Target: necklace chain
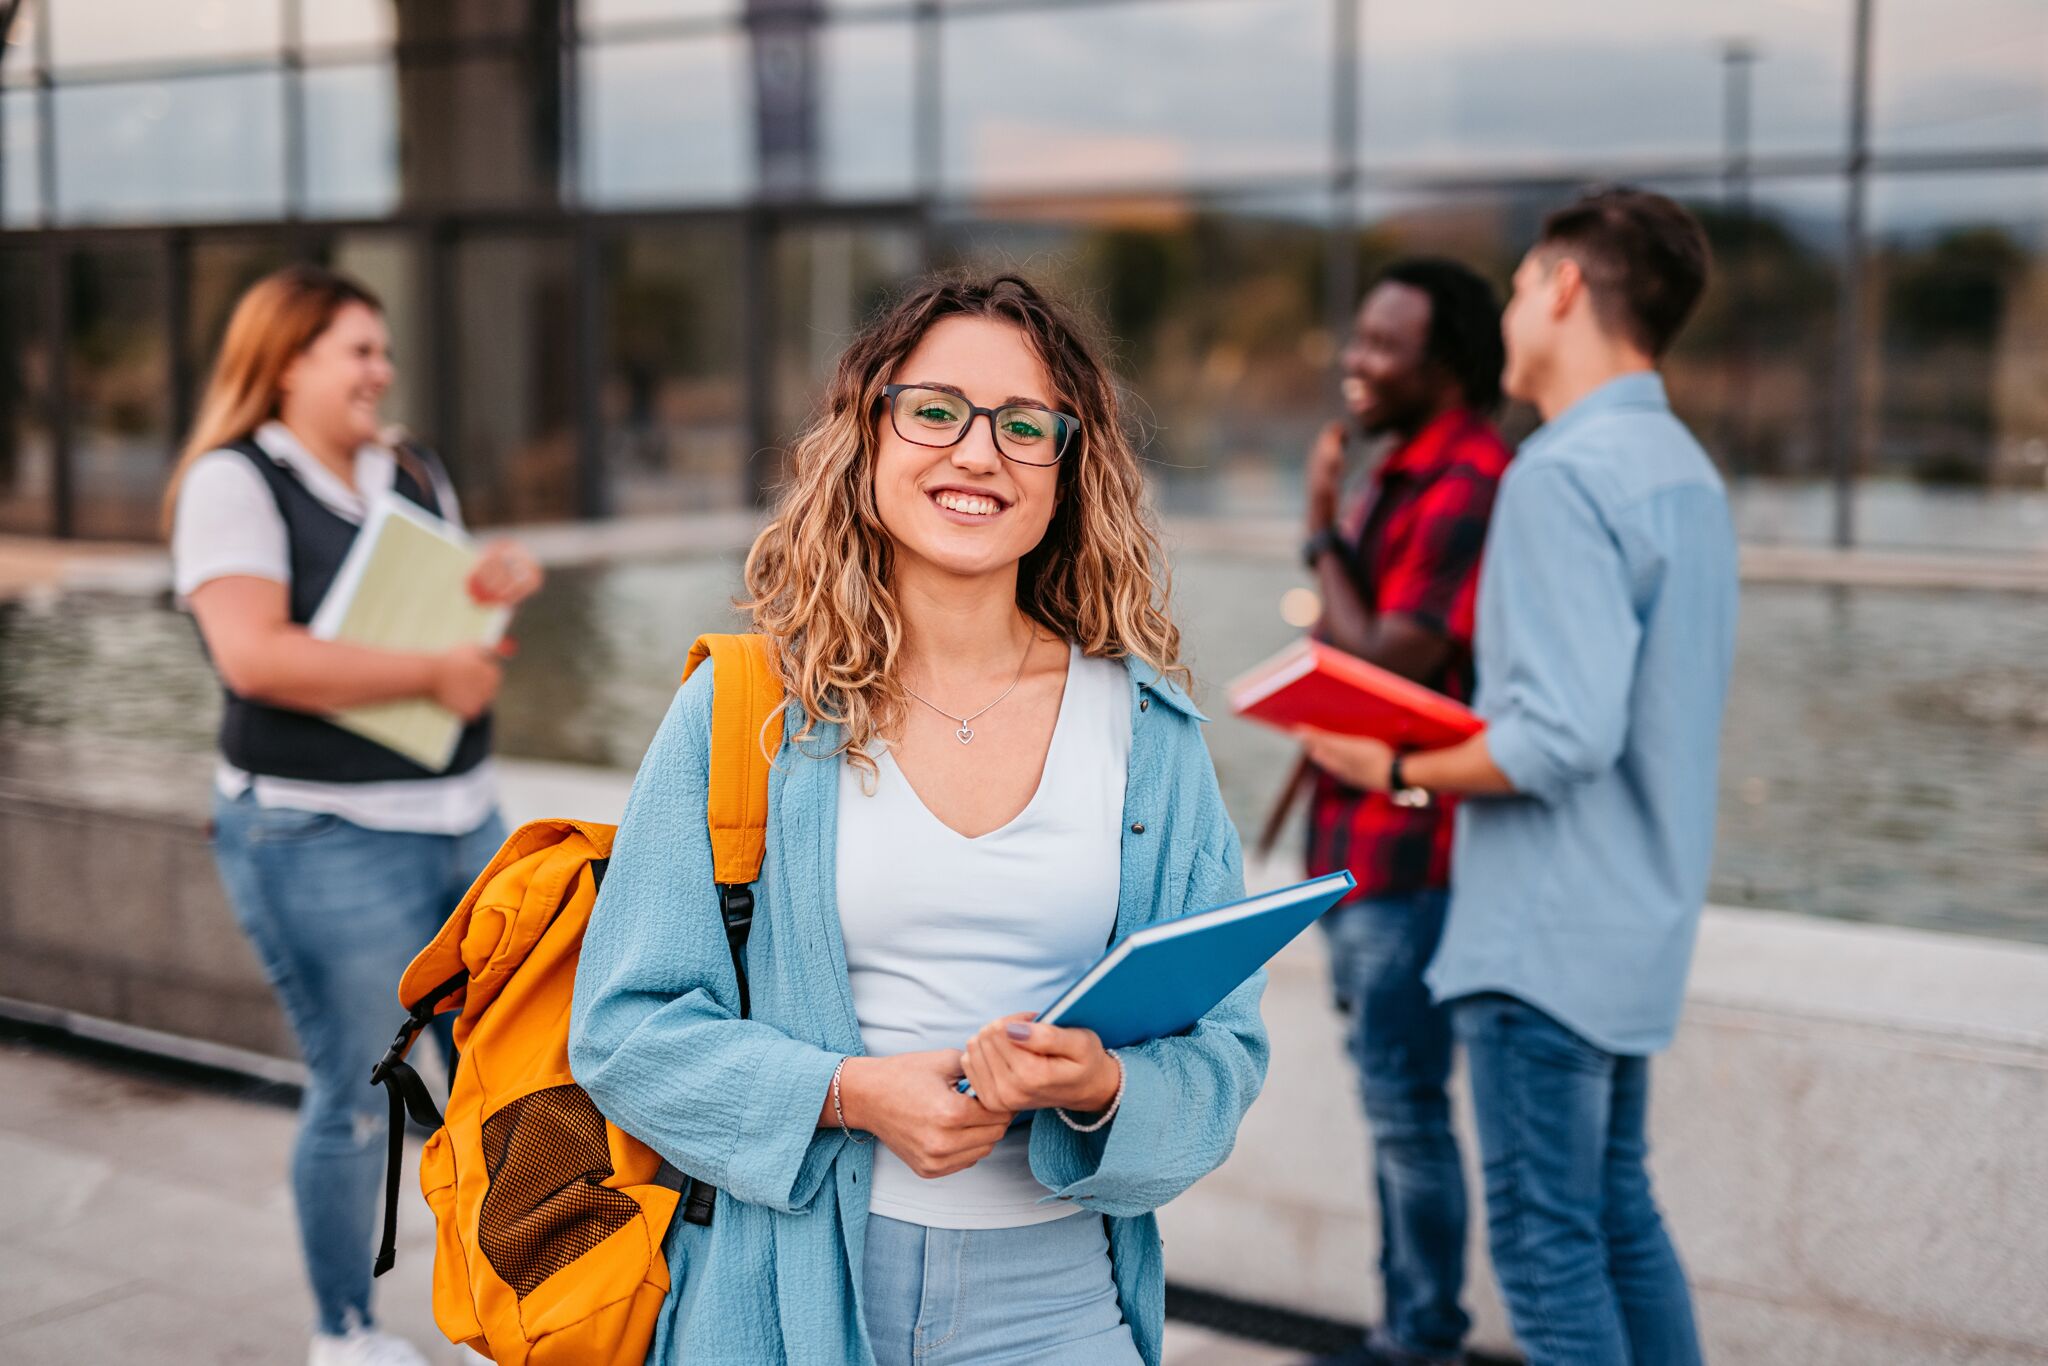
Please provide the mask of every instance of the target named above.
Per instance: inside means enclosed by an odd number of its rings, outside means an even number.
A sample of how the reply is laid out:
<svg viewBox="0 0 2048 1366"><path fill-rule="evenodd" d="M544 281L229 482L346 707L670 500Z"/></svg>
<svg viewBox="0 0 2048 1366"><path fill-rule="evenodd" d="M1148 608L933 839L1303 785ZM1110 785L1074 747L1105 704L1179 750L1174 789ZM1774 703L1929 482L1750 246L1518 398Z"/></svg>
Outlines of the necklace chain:
<svg viewBox="0 0 2048 1366"><path fill-rule="evenodd" d="M965 716L957 715L939 706L905 684L900 685L909 696L956 723L955 737L964 745L971 743L975 734L971 723L1006 699L1019 684L1032 647L1035 642L1035 630L1029 634L1015 674L1009 685L993 700L981 708Z"/></svg>

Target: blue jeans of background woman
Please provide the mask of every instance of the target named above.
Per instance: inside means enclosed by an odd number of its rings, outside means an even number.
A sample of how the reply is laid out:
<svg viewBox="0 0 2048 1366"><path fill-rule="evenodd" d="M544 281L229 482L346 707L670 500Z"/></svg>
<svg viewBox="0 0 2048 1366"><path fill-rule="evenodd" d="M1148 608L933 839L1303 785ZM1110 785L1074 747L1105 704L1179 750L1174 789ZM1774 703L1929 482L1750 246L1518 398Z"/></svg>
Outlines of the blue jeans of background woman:
<svg viewBox="0 0 2048 1366"><path fill-rule="evenodd" d="M1141 1360L1118 1304L1103 1219L1092 1214L1078 1214L1038 1225L988 1230L933 1229L872 1214L867 1221L863 1281L864 1315L877 1366L1141 1366Z"/></svg>
<svg viewBox="0 0 2048 1366"><path fill-rule="evenodd" d="M292 1026L309 1073L290 1170L303 1248L322 1333L338 1333L370 1320L371 1267L385 1158L387 1098L367 1080L402 1018L396 995L399 978L415 954L431 939L504 838L503 821L495 815L469 834L452 836L369 830L329 814L262 806L247 795L215 798L215 855L234 913L253 945ZM435 1031L447 1057L447 1015Z"/></svg>

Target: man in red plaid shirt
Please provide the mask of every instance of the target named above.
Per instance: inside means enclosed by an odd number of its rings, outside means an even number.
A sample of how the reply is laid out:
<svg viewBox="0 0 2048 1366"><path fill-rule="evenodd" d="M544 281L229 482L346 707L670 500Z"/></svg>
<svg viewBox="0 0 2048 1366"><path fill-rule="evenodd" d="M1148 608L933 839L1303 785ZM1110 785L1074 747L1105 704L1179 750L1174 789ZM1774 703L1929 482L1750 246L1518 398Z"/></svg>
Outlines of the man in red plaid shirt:
<svg viewBox="0 0 2048 1366"><path fill-rule="evenodd" d="M1464 702L1470 699L1475 596L1487 521L1509 453L1489 419L1500 403L1503 350L1498 299L1483 278L1451 261L1412 258L1385 269L1365 296L1340 362L1348 419L1325 427L1308 460L1308 560L1324 602L1319 638ZM1362 792L1315 772L1307 859L1311 876L1348 868L1359 883L1354 898L1325 918L1338 1000L1350 1016L1349 1041L1371 1133L1380 1222L1384 1317L1360 1352L1333 1359L1396 1365L1458 1361L1469 1320L1461 1306L1467 1204L1446 1092L1453 1043L1448 1015L1433 1004L1422 978L1443 929L1453 829L1449 803L1417 791L1388 795ZM1354 430L1383 451L1363 495L1340 509L1347 442Z"/></svg>

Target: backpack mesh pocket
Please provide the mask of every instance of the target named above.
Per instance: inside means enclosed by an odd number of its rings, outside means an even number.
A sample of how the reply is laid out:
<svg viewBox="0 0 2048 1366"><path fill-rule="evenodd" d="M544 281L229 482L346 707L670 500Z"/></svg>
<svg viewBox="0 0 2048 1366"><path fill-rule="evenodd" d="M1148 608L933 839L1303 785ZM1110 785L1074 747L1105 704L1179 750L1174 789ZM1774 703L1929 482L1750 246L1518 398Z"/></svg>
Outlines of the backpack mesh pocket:
<svg viewBox="0 0 2048 1366"><path fill-rule="evenodd" d="M585 1092L574 1084L534 1092L502 1108L483 1123L482 1133L488 1188L480 1210L478 1242L494 1271L524 1299L543 1282L634 1221L640 1209L631 1197L600 1184L613 1173L604 1120Z"/></svg>

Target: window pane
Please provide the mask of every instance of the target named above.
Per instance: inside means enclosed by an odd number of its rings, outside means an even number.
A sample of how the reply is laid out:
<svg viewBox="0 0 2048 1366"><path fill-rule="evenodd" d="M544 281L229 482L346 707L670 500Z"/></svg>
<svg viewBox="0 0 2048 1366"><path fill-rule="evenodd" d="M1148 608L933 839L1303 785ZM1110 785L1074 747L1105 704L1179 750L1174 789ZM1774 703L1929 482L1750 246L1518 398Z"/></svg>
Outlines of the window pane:
<svg viewBox="0 0 2048 1366"><path fill-rule="evenodd" d="M1322 174L1330 162L1329 0L1267 0L1257 5L1139 6L1062 11L1055 23L1042 14L961 15L942 25L944 167L950 184L1000 194L1042 186L1147 188L1227 178Z"/></svg>
<svg viewBox="0 0 2048 1366"><path fill-rule="evenodd" d="M300 31L302 44L309 49L345 47L388 46L396 35L395 0L298 0L301 6Z"/></svg>
<svg viewBox="0 0 2048 1366"><path fill-rule="evenodd" d="M307 69L302 78L306 142L305 181L306 211L312 215L372 217L391 211L399 202L400 177L397 80L390 64Z"/></svg>
<svg viewBox="0 0 2048 1366"><path fill-rule="evenodd" d="M0 144L0 161L4 161L4 216L0 221L7 227L33 226L40 222L42 211L39 96L33 91L8 91L0 94L0 120L4 120L4 144Z"/></svg>
<svg viewBox="0 0 2048 1366"><path fill-rule="evenodd" d="M1835 152L1846 142L1848 0L1724 0L1714 5L1642 4L1635 0L1567 0L1542 6L1515 0L1467 0L1455 6L1373 5L1364 25L1361 145L1367 167L1581 166L1602 161L1718 155L1723 148L1726 105L1724 50L1731 39L1754 45L1757 56L1750 74L1751 146L1760 152Z"/></svg>
<svg viewBox="0 0 2048 1366"><path fill-rule="evenodd" d="M1887 0L1877 8L1873 31L1873 140L1885 150L1955 147L2040 147L2048 144L2048 6L2037 0L1973 0L1966 8L1944 0Z"/></svg>
<svg viewBox="0 0 2048 1366"><path fill-rule="evenodd" d="M774 243L773 439L785 443L813 419L838 357L859 327L918 267L918 247L914 231L906 225L887 222L819 225L781 233ZM763 471L767 485L778 477L772 467Z"/></svg>
<svg viewBox="0 0 2048 1366"><path fill-rule="evenodd" d="M176 4L158 0L61 0L50 7L52 58L55 68L127 62L161 63L174 60L276 55L281 47L281 7L278 0L183 0Z"/></svg>
<svg viewBox="0 0 2048 1366"><path fill-rule="evenodd" d="M550 55L538 52L519 58L482 58L401 66L398 77L398 145L404 150L400 178L402 200L407 207L527 204L558 199L557 79ZM353 141L367 138L359 127L347 135Z"/></svg>
<svg viewBox="0 0 2048 1366"><path fill-rule="evenodd" d="M169 376L163 256L154 249L110 248L75 251L67 276L70 316L66 343L77 532L86 536L131 539L153 539L175 436L169 429Z"/></svg>
<svg viewBox="0 0 2048 1366"><path fill-rule="evenodd" d="M819 32L822 80L822 182L827 193L850 196L879 197L910 194L919 186L914 149L914 110L916 33L913 25L896 23L843 23L828 26Z"/></svg>
<svg viewBox="0 0 2048 1366"><path fill-rule="evenodd" d="M54 445L49 419L52 348L42 278L42 256L29 250L0 253L0 529L21 535L53 532L55 468Z"/></svg>
<svg viewBox="0 0 2048 1366"><path fill-rule="evenodd" d="M189 290L186 307L187 335L185 341L201 391L210 373L230 317L242 294L261 277L286 265L291 260L280 239L266 238L203 238L192 243L189 255ZM194 393L195 409L199 395Z"/></svg>
<svg viewBox="0 0 2048 1366"><path fill-rule="evenodd" d="M601 30L609 26L668 21L713 19L737 16L746 6L746 0L582 0L579 16L585 32Z"/></svg>
<svg viewBox="0 0 2048 1366"><path fill-rule="evenodd" d="M559 520L573 516L577 508L572 366L565 356L564 339L573 336L574 306L569 244L565 239L519 236L468 239L458 245L455 259L456 315L454 322L458 429L444 451L455 474L467 521L475 522Z"/></svg>
<svg viewBox="0 0 2048 1366"><path fill-rule="evenodd" d="M2048 483L2048 351L2048 172L2022 174L1879 178L1872 186L1873 296L1879 303L1875 331L1878 373L1866 386L1875 406L1874 473L1880 477L1864 491L1862 539L1871 544L1928 543L1984 549L2048 550L2040 490ZM1950 498L1910 500L1922 508L1911 525L1894 525L1881 504L1885 479L1902 477ZM2030 519L2016 503L1997 514L1971 491L1990 486L2033 490Z"/></svg>
<svg viewBox="0 0 2048 1366"><path fill-rule="evenodd" d="M1113 357L1136 400L1131 417L1147 437L1141 449L1167 508L1183 512L1298 515L1299 467L1316 427L1338 411L1321 294L1326 255L1325 229L1293 204L1253 202L1225 208L1070 216L1060 221L974 221L947 228L944 237L948 258L989 269L1031 260L1033 276L1085 311L1115 343Z"/></svg>
<svg viewBox="0 0 2048 1366"><path fill-rule="evenodd" d="M584 49L585 195L604 204L734 200L748 194L756 177L748 54L740 34L697 39L606 44Z"/></svg>
<svg viewBox="0 0 2048 1366"><path fill-rule="evenodd" d="M742 492L746 446L741 239L736 227L709 224L631 233L615 243L605 259L606 333L600 400L604 426L603 449L612 507L622 515L737 507Z"/></svg>
<svg viewBox="0 0 2048 1366"><path fill-rule="evenodd" d="M38 0L22 0L4 46L0 48L0 80L9 85L24 84L33 80L38 48L37 30L40 24L41 6Z"/></svg>
<svg viewBox="0 0 2048 1366"><path fill-rule="evenodd" d="M190 219L270 216L283 212L281 77L276 73L59 88L56 94L57 194L59 215L67 221Z"/></svg>

